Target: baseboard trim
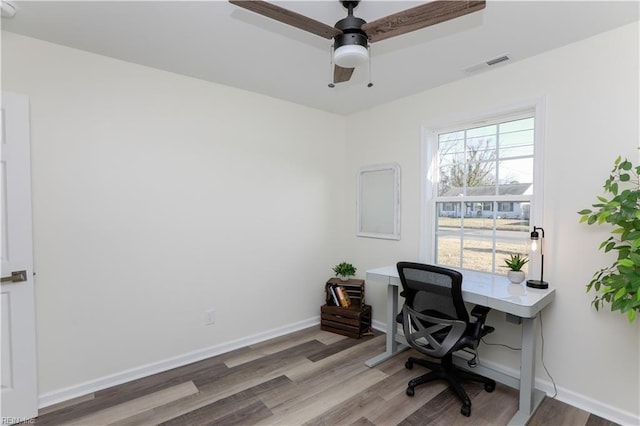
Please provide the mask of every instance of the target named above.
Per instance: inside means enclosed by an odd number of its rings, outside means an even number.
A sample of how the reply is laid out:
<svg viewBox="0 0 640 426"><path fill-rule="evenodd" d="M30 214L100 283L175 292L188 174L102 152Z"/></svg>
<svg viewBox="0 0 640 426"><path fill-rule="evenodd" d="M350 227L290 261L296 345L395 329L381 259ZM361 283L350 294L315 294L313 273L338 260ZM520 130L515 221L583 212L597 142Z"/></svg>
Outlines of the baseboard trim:
<svg viewBox="0 0 640 426"><path fill-rule="evenodd" d="M621 425L636 426L640 425L640 416L634 414L585 396L570 390L559 387L556 399L577 408L582 409L600 417ZM549 395L553 395L554 389L550 381L542 381L536 380L536 384Z"/></svg>
<svg viewBox="0 0 640 426"><path fill-rule="evenodd" d="M631 413L593 399L565 388L557 386L557 394L555 399L580 409L584 410L615 423L623 425L630 425L640 426L640 417ZM494 362L482 360L482 362L485 366L510 376L515 377L519 377L519 371L514 369L508 368ZM556 392L551 381L537 377L535 382L537 388L545 392L550 397ZM386 323L374 320L372 320L372 327L386 334Z"/></svg>
<svg viewBox="0 0 640 426"><path fill-rule="evenodd" d="M137 367L68 387L56 390L39 395L38 402L39 409L53 405L134 380L166 371L237 349L307 328L320 323L320 317L318 316L309 319L242 338L205 348Z"/></svg>
<svg viewBox="0 0 640 426"><path fill-rule="evenodd" d="M386 333L386 324L376 320L372 320L372 328L382 332L382 333Z"/></svg>
<svg viewBox="0 0 640 426"><path fill-rule="evenodd" d="M40 409L134 380L182 366L250 345L297 331L319 324L321 319L317 316L306 320L253 335L206 348L127 370L83 383L49 392L39 396L39 405ZM579 408L616 423L624 425L640 425L640 418L632 413L620 409L558 386L556 399L575 407ZM519 371L488 361L482 360L486 366L508 375L518 377ZM550 396L555 392L551 381L536 377L536 387ZM371 327L382 332L386 332L386 323L374 320Z"/></svg>
<svg viewBox="0 0 640 426"><path fill-rule="evenodd" d="M581 409L618 424L625 425L640 425L640 418L632 413L617 408L586 396L556 385L557 391L555 399L577 408ZM519 377L519 371L514 369L508 368L491 361L482 360L482 364L487 367L508 375L514 377ZM536 388L541 390L551 397L556 391L554 388L553 383L549 380L536 377L535 382Z"/></svg>

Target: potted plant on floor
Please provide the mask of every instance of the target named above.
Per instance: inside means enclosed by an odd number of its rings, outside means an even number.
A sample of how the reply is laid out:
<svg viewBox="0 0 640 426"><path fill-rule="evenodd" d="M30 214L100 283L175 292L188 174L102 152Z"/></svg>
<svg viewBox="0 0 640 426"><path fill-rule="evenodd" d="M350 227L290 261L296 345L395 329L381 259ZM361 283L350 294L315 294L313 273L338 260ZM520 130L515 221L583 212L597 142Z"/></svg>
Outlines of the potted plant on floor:
<svg viewBox="0 0 640 426"><path fill-rule="evenodd" d="M342 262L333 267L333 272L343 281L348 281L351 276L354 276L357 270L352 264L346 262Z"/></svg>
<svg viewBox="0 0 640 426"><path fill-rule="evenodd" d="M515 284L519 284L523 282L525 278L525 273L521 270L528 261L528 257L518 254L511 254L509 258L505 259L505 263L510 270L507 272L507 276L510 281Z"/></svg>

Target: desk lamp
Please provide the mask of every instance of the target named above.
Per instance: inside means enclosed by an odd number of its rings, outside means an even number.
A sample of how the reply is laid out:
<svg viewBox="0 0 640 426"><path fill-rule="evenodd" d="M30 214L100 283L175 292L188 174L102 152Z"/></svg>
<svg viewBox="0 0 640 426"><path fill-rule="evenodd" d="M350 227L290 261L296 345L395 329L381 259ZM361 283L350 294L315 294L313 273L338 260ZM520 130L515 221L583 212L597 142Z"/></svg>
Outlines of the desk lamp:
<svg viewBox="0 0 640 426"><path fill-rule="evenodd" d="M540 275L540 280L527 280L526 285L529 287L539 289L548 289L548 282L543 281L544 261L544 256L542 248L542 239L540 242L541 272ZM530 235L532 241L531 245L531 249L533 252L537 251L538 245L538 240L540 239L540 235L537 231L541 231L541 236L544 240L544 228L534 226L533 230Z"/></svg>

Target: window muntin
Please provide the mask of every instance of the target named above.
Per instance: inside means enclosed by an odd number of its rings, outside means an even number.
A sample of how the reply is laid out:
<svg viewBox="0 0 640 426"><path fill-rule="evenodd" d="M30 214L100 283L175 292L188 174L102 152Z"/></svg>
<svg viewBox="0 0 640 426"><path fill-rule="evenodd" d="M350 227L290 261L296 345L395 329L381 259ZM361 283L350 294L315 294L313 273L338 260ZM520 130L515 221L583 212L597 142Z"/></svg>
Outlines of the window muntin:
<svg viewBox="0 0 640 426"><path fill-rule="evenodd" d="M528 253L531 205L534 193L533 181L535 120L532 113L478 127L470 126L439 132L435 138L435 167L437 178L432 182L435 186L433 259L436 264L493 273L506 274L504 259L513 253Z"/></svg>

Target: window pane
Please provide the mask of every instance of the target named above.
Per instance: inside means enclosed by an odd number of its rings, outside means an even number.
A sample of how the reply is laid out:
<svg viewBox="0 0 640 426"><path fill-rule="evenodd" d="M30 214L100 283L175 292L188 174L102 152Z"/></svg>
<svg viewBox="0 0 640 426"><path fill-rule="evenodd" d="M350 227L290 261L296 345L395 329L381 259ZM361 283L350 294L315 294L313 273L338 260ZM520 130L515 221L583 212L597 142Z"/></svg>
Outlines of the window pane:
<svg viewBox="0 0 640 426"><path fill-rule="evenodd" d="M478 137L468 138L466 144L467 162L490 161L496 160L496 139L494 135L490 137Z"/></svg>
<svg viewBox="0 0 640 426"><path fill-rule="evenodd" d="M493 266L493 254L494 220L492 211L487 212L482 210L483 203L479 202L465 203L473 209L468 216L464 218L463 223L464 230L463 237L462 268L488 272L492 272Z"/></svg>
<svg viewBox="0 0 640 426"><path fill-rule="evenodd" d="M454 166L452 167L444 167L440 169L440 173L438 185L438 196L456 196L464 194L463 181L463 176L460 174L464 172L462 166Z"/></svg>
<svg viewBox="0 0 640 426"><path fill-rule="evenodd" d="M502 195L528 195L532 194L533 170L533 157L525 158L511 160L499 161L497 168L497 174L499 177L498 194Z"/></svg>
<svg viewBox="0 0 640 426"><path fill-rule="evenodd" d="M464 223L464 229L493 229L494 224L493 217L493 203L477 202L465 202Z"/></svg>
<svg viewBox="0 0 640 426"><path fill-rule="evenodd" d="M496 219L508 220L515 219L528 221L530 217L530 202L514 201L502 201L497 203ZM496 225L498 228L505 225L498 222ZM515 224L510 222L508 230L512 228Z"/></svg>
<svg viewBox="0 0 640 426"><path fill-rule="evenodd" d="M475 210L472 214L464 218L463 225L465 230L474 230L474 232L479 233L486 235L486 231L492 231L494 227L493 211L488 213L481 210ZM482 205L482 203L473 203L476 209Z"/></svg>
<svg viewBox="0 0 640 426"><path fill-rule="evenodd" d="M458 268L461 267L461 254L460 245L461 237L459 233L448 231L444 231L443 233L439 233L436 239L436 252L435 260L437 264Z"/></svg>
<svg viewBox="0 0 640 426"><path fill-rule="evenodd" d="M457 146L449 146L447 150L440 151L439 156L439 163L441 167L445 167L459 165L464 163L464 152L463 148Z"/></svg>
<svg viewBox="0 0 640 426"><path fill-rule="evenodd" d="M454 267L460 267L461 262L460 249L460 233L462 225L462 203L456 202L449 202L445 203L437 203L437 217L436 230L437 234L435 248L436 258L436 263Z"/></svg>
<svg viewBox="0 0 640 426"><path fill-rule="evenodd" d="M453 228L460 229L462 225L461 217L461 213L462 209L461 203L457 202L444 202L446 203L439 202L436 207L437 211L437 227Z"/></svg>
<svg viewBox="0 0 640 426"><path fill-rule="evenodd" d="M456 132L454 133L443 134L439 135L438 152L440 165L444 166L462 162L464 158L464 132Z"/></svg>
<svg viewBox="0 0 640 426"><path fill-rule="evenodd" d="M496 173L496 162L480 162L478 163L469 163L466 167L467 174L466 183L467 188L466 195L471 196L495 195L496 193L495 181Z"/></svg>
<svg viewBox="0 0 640 426"><path fill-rule="evenodd" d="M499 229L496 234L496 264L498 267L495 272L505 276L508 270L509 270L504 261L512 254L519 254L528 256L530 244L529 224L528 220L517 221L511 220L504 220L500 221ZM528 276L528 262L522 269Z"/></svg>
<svg viewBox="0 0 640 426"><path fill-rule="evenodd" d="M462 259L462 268L486 272L493 272L493 248L492 233L490 230L485 236L485 232L480 233L476 232L472 233L467 230L464 235Z"/></svg>
<svg viewBox="0 0 640 426"><path fill-rule="evenodd" d="M530 130L534 129L534 118L532 117L522 119L504 122L499 124L500 131L501 133L514 132L525 130Z"/></svg>
<svg viewBox="0 0 640 426"><path fill-rule="evenodd" d="M444 133L439 135L439 142L454 141L459 140L463 140L464 138L464 131L454 131L456 132Z"/></svg>
<svg viewBox="0 0 640 426"><path fill-rule="evenodd" d="M467 132L467 137L470 138L481 137L492 136L496 134L497 130L497 125L490 125L486 126L468 129Z"/></svg>
<svg viewBox="0 0 640 426"><path fill-rule="evenodd" d="M438 191L438 196L450 196L449 192L453 189L455 194L462 193L464 182L464 139L459 139L464 136L464 132L455 132L439 136L438 159L440 172L439 176Z"/></svg>
<svg viewBox="0 0 640 426"><path fill-rule="evenodd" d="M500 158L505 158L521 156L533 156L533 140L534 134L533 130L526 130L524 131L514 132L512 133L500 134L499 145L499 154Z"/></svg>

